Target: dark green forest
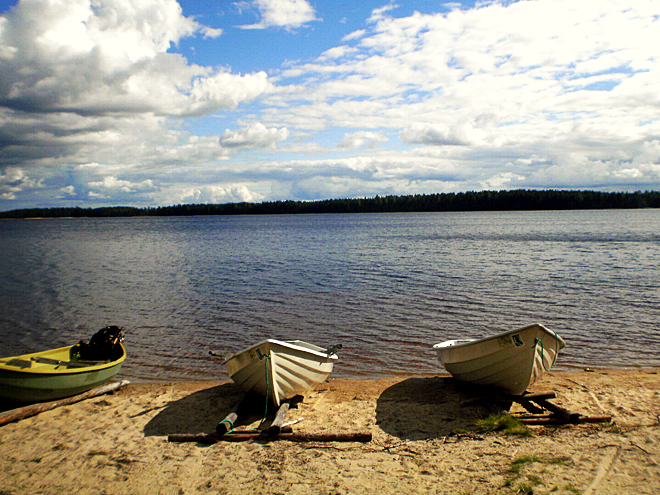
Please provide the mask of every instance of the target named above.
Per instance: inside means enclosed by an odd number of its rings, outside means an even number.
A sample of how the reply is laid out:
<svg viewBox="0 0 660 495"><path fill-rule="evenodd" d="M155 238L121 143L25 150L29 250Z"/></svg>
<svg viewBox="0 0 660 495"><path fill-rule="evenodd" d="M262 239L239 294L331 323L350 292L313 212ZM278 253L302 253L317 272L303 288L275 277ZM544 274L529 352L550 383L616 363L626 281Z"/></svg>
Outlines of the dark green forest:
<svg viewBox="0 0 660 495"><path fill-rule="evenodd" d="M0 213L0 218L15 218L100 217L171 216L217 215L312 214L335 213L418 212L465 211L513 211L536 210L605 209L660 208L660 191L613 192L545 190L513 190L509 191L490 191L394 196L377 196L373 198L334 199L314 201L279 201L256 203L194 204L139 208L121 206L92 208L69 207L18 209Z"/></svg>

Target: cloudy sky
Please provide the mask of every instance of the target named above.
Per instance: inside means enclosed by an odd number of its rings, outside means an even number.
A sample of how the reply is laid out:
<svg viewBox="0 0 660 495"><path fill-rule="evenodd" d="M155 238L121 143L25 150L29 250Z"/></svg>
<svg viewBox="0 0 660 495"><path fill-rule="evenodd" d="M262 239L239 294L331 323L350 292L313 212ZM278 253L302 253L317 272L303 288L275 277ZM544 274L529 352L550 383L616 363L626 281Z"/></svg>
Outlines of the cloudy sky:
<svg viewBox="0 0 660 495"><path fill-rule="evenodd" d="M0 0L0 210L32 207L132 205L138 206L292 199L297 200L529 188L556 188L626 191L660 189L660 3L656 0L543 0L490 2L426 0L215 0Z"/></svg>

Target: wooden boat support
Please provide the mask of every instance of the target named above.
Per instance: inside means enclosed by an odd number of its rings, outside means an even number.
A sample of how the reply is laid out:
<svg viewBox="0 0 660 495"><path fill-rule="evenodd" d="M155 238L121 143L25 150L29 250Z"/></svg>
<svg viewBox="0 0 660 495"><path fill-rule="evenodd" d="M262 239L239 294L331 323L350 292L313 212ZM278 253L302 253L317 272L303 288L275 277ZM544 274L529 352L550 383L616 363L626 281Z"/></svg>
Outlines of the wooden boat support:
<svg viewBox="0 0 660 495"><path fill-rule="evenodd" d="M254 440L262 442L279 441L304 442L360 442L364 443L372 441L372 434L368 432L330 433L301 433L289 432L283 432L276 436L271 436L266 432L235 432L231 434L220 435L214 434L174 434L168 436L168 442L194 442L202 444L213 444L224 441L231 442L240 442L250 440Z"/></svg>
<svg viewBox="0 0 660 495"><path fill-rule="evenodd" d="M509 408L513 402L519 403L530 415L515 415L523 424L537 425L581 424L588 423L608 423L612 421L612 416L608 415L602 416L585 416L571 411L553 403L548 400L557 398L556 391L546 393L531 393L518 396L502 394L480 397L461 402L461 407L467 407L472 405L481 404L492 406L496 405L495 409L509 415ZM551 414L545 414L547 410Z"/></svg>
<svg viewBox="0 0 660 495"><path fill-rule="evenodd" d="M233 431L236 424L237 424L239 417L243 417L250 408L252 403L258 396L248 392L243 397L229 414L216 425L216 434L220 436Z"/></svg>
<svg viewBox="0 0 660 495"><path fill-rule="evenodd" d="M268 429L268 434L271 436L275 436L279 435L282 431L282 426L288 412L290 408L297 408L298 403L302 402L303 397L299 395L283 402L280 406L278 410L274 419Z"/></svg>
<svg viewBox="0 0 660 495"><path fill-rule="evenodd" d="M222 420L218 424L216 427L216 434L221 436L231 431L235 422L237 421L238 416L236 411L234 411L229 414Z"/></svg>
<svg viewBox="0 0 660 495"><path fill-rule="evenodd" d="M612 416L585 416L569 410L551 402L548 400L557 398L556 392L549 393L527 394L520 396L515 396L507 395L497 398L497 401L504 402L515 402L520 404L529 412L537 415L546 411L550 411L551 415L531 417L520 417L521 421L526 424L571 424L592 423L611 422Z"/></svg>
<svg viewBox="0 0 660 495"><path fill-rule="evenodd" d="M555 415L545 415L547 416L524 417L517 417L523 424L532 425L556 425L567 424L566 421L558 419ZM580 416L579 420L577 424L596 423L609 423L613 420L611 416Z"/></svg>
<svg viewBox="0 0 660 495"><path fill-rule="evenodd" d="M247 393L244 397L237 405L234 410L216 425L216 435L221 436L230 433L234 433L234 426L238 423L239 417L245 414L245 410L250 407L250 402L255 398L254 394ZM273 420L267 430L267 434L271 436L278 436L283 430L283 426L287 413L290 408L296 408L299 403L303 401L303 396L297 395L281 403Z"/></svg>
<svg viewBox="0 0 660 495"><path fill-rule="evenodd" d="M234 426L242 416L246 414L255 398L254 394L248 392L229 414L217 424L215 433L186 434L173 434L168 436L168 442L193 442L206 445L221 442L239 442L248 441L267 442L281 440L296 442L368 442L372 440L371 432L313 433L306 433L294 432L290 426L283 425L289 409L297 408L298 404L304 400L304 396L298 395L284 401L280 404L273 420L266 429L242 430L235 430Z"/></svg>
<svg viewBox="0 0 660 495"><path fill-rule="evenodd" d="M567 422L567 423L576 424L580 423L581 414L572 412L570 410L563 408L544 399L536 399L534 402L543 408L553 413Z"/></svg>

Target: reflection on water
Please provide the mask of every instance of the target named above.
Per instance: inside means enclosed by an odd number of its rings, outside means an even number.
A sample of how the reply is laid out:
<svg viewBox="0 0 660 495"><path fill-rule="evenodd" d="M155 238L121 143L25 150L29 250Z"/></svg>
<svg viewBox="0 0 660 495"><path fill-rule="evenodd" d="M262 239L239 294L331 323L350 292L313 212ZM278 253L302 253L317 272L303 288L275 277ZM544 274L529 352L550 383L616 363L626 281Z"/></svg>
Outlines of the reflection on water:
<svg viewBox="0 0 660 495"><path fill-rule="evenodd" d="M225 378L223 362L208 355L209 349L227 355L265 337L296 338L326 346L343 343L334 375L353 376L439 372L431 345L455 337L481 337L538 321L559 332L568 344L556 366L658 366L660 337L660 210L609 210L599 211L445 213L33 220L0 222L0 272L3 282L0 297L0 342L3 356L77 342L109 323L126 326L129 355L121 376L136 379Z"/></svg>

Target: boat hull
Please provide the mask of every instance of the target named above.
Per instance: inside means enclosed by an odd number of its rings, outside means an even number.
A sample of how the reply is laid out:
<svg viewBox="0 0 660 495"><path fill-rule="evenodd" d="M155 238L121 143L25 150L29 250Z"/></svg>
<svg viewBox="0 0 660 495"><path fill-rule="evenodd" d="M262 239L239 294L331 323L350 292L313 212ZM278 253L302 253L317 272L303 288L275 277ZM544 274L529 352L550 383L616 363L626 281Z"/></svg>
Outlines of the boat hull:
<svg viewBox="0 0 660 495"><path fill-rule="evenodd" d="M298 395L303 395L325 381L333 369L334 362L337 358L336 354L328 354L323 348L300 341L284 341L269 339L241 351L229 357L225 362L230 376L235 383L247 392L257 393L270 399L278 406L284 401Z"/></svg>
<svg viewBox="0 0 660 495"><path fill-rule="evenodd" d="M69 361L71 346L42 352L0 359L0 397L17 402L41 402L54 400L79 394L96 387L111 380L120 370L123 363L126 358L126 350L121 343L121 356L110 362L73 362Z"/></svg>
<svg viewBox="0 0 660 495"><path fill-rule="evenodd" d="M434 345L439 360L448 372L461 381L494 387L513 395L521 395L534 383L541 378L545 371L551 369L557 357L558 352L565 346L565 341L554 332L539 323L478 340L451 340Z"/></svg>

